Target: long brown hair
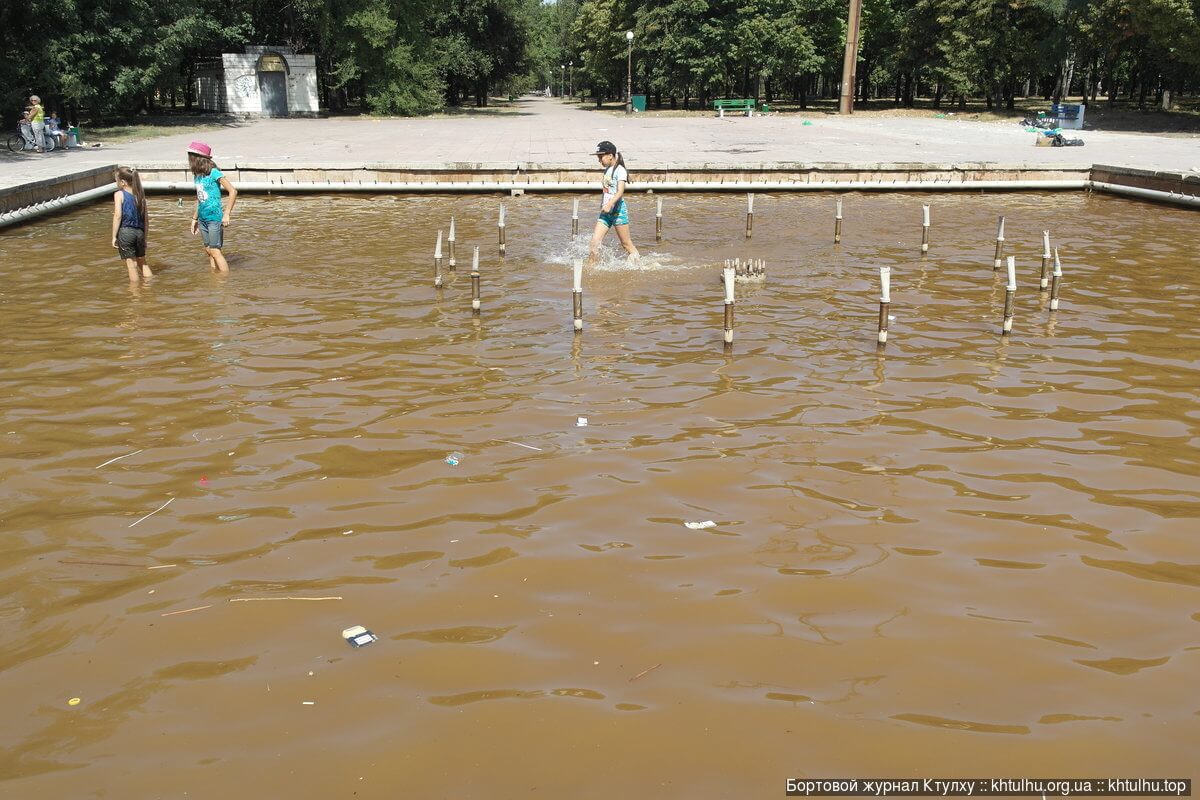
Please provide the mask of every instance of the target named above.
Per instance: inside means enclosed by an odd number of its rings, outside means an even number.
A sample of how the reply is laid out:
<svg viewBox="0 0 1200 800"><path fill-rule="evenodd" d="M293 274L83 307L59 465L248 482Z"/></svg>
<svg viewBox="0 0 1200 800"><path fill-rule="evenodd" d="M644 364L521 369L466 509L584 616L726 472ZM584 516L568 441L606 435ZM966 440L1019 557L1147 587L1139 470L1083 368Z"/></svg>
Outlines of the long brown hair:
<svg viewBox="0 0 1200 800"><path fill-rule="evenodd" d="M629 173L624 161L622 153L618 151L616 154L616 163L614 166L614 175L615 173L615 167L620 166L626 170L626 182L628 187L632 182Z"/></svg>
<svg viewBox="0 0 1200 800"><path fill-rule="evenodd" d="M194 175L201 176L208 176L216 166L211 157L199 155L195 153L189 153L189 166Z"/></svg>
<svg viewBox="0 0 1200 800"><path fill-rule="evenodd" d="M146 219L146 206L144 190L137 169L126 166L119 166L115 172L116 179L124 182L131 187L131 194L133 195L138 213L144 224Z"/></svg>

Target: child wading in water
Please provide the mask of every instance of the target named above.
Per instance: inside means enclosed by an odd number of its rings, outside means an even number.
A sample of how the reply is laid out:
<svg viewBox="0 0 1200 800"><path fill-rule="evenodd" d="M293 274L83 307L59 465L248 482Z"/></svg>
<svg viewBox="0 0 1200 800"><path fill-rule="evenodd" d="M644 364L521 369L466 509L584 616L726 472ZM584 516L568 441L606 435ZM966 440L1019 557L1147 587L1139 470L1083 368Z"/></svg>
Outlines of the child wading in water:
<svg viewBox="0 0 1200 800"><path fill-rule="evenodd" d="M209 259L210 267L221 272L228 272L228 265L222 253L224 227L229 224L238 193L236 189L212 161L212 149L202 142L193 142L188 146L189 164L194 176L197 199L197 208L191 222L191 233L195 236L199 232ZM221 188L230 194L230 204L227 210L222 209Z"/></svg>
<svg viewBox="0 0 1200 800"><path fill-rule="evenodd" d="M117 249L120 257L125 261L130 282L135 283L139 280L139 274L146 278L152 277L152 272L145 263L146 245L149 224L144 193L137 170L123 166L114 171L114 179L119 188L113 195L112 246Z"/></svg>
<svg viewBox="0 0 1200 800"><path fill-rule="evenodd" d="M597 146L596 155L605 170L602 180L603 197L601 210L591 239L589 251L589 262L595 264L601 243L610 228L615 228L619 242L632 259L636 260L639 256L639 252L632 242L629 232L629 220L627 207L623 196L628 182L628 173L621 155L613 143L608 141L602 141Z"/></svg>

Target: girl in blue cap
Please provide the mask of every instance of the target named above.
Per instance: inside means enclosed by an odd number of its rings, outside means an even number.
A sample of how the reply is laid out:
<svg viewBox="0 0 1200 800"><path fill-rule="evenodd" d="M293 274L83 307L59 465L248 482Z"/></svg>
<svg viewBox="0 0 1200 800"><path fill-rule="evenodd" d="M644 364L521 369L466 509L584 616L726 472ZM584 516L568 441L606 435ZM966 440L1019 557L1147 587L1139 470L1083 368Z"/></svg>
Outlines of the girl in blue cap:
<svg viewBox="0 0 1200 800"><path fill-rule="evenodd" d="M624 198L628 177L628 173L621 155L611 141L603 141L598 144L595 154L605 169L602 180L602 207L591 239L589 261L595 263L601 243L610 228L615 228L620 244L632 259L637 259L640 255L630 236L628 211Z"/></svg>

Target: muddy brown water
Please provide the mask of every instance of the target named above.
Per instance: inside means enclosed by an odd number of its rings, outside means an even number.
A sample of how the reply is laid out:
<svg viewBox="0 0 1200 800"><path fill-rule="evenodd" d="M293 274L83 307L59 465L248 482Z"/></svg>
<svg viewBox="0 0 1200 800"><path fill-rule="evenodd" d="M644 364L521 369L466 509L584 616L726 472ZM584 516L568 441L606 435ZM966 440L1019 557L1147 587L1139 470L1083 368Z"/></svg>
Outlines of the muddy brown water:
<svg viewBox="0 0 1200 800"><path fill-rule="evenodd" d="M834 247L831 195L759 195L753 241L744 240L745 196L666 196L664 242L653 244L653 197L630 202L644 268L628 269L612 253L585 274L585 333L570 333L570 197L509 198L507 259L496 256L495 197L243 197L227 237L232 273L211 275L174 199L151 197L153 282L132 290L108 242L108 206L88 206L0 236L5 353L0 410L2 506L0 795L13 798L782 796L787 776L1197 776L1200 645L1198 286L1195 213L1094 195L846 195L844 244ZM719 262L734 256L766 259L767 283L739 289L735 348L722 352ZM1014 335L999 338L1004 278L991 269L995 216L1003 212L1019 271ZM1052 316L1036 286L1043 227L1063 253L1063 310ZM434 236L457 215L459 271L440 294L431 287ZM879 264L893 266L892 341L877 353L875 332ZM472 320L468 277L471 245L482 246L483 315ZM932 252L919 256L921 202L933 204ZM354 650L340 636L349 625L366 625L380 641Z"/></svg>

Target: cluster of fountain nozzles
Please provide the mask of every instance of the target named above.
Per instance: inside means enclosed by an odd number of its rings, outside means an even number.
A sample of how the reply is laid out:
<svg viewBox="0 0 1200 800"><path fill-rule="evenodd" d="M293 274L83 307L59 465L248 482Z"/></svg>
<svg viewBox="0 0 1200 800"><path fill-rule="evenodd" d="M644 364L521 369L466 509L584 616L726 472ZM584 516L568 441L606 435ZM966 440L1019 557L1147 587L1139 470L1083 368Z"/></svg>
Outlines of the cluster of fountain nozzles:
<svg viewBox="0 0 1200 800"><path fill-rule="evenodd" d="M725 270L733 269L735 282L764 282L766 273L766 261L761 259L749 259L744 262L740 259L726 259L719 279L724 283L725 277Z"/></svg>

